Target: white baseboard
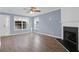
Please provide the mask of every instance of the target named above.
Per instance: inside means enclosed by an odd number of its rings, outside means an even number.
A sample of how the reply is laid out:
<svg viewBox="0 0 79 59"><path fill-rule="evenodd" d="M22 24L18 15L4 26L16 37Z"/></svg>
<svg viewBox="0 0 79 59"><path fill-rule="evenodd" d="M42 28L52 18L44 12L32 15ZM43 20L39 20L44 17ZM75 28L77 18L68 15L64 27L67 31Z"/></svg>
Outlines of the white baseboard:
<svg viewBox="0 0 79 59"><path fill-rule="evenodd" d="M25 33L21 33L11 34L11 36L14 35L19 35L28 33L32 33L30 32L23 32Z"/></svg>
<svg viewBox="0 0 79 59"><path fill-rule="evenodd" d="M37 33L49 36L57 38L62 39L62 37L55 36L50 34L38 32L34 32Z"/></svg>
<svg viewBox="0 0 79 59"><path fill-rule="evenodd" d="M24 32L26 33L21 33L11 34L4 36L0 36L3 37L12 36L24 34L28 33L32 33L30 32Z"/></svg>

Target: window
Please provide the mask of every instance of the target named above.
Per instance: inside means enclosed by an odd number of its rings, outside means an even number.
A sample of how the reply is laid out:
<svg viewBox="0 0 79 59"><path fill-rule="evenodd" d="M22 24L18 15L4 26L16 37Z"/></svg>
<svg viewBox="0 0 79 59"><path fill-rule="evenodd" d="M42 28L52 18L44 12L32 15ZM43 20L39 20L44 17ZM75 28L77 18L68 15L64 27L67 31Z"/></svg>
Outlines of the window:
<svg viewBox="0 0 79 59"><path fill-rule="evenodd" d="M16 16L15 18L14 16L14 20L15 28L14 26L15 30L22 30L20 29L24 30L22 29L28 29L29 27L29 19L25 17L20 17Z"/></svg>
<svg viewBox="0 0 79 59"><path fill-rule="evenodd" d="M23 21L23 29L24 29L28 28L25 26L27 26L25 21Z"/></svg>
<svg viewBox="0 0 79 59"><path fill-rule="evenodd" d="M22 28L22 24L21 21L15 21L15 29L21 29Z"/></svg>

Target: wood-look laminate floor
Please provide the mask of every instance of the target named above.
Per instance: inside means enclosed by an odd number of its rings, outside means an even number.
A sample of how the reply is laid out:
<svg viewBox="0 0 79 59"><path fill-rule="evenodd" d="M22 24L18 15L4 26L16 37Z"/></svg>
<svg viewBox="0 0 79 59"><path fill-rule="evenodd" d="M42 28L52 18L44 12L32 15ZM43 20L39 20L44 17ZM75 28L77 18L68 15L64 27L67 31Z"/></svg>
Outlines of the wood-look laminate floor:
<svg viewBox="0 0 79 59"><path fill-rule="evenodd" d="M14 36L2 37L1 40L1 46L0 51L3 52L66 52L66 49L57 42L56 38L51 37L44 35L33 33L29 33L27 34L22 34Z"/></svg>

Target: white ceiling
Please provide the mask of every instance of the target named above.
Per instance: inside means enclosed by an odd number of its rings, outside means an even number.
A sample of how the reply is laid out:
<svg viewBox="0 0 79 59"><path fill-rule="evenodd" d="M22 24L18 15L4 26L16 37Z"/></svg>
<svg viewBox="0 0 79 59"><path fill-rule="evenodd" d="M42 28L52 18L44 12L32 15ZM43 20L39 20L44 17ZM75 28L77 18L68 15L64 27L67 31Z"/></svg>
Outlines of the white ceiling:
<svg viewBox="0 0 79 59"><path fill-rule="evenodd" d="M33 16L46 13L59 9L61 8L58 7L38 7L41 11L41 12L33 14L28 13L30 12L30 7L4 7L0 7L0 12L8 13L13 14L20 15L29 16ZM25 8L26 10L23 9Z"/></svg>

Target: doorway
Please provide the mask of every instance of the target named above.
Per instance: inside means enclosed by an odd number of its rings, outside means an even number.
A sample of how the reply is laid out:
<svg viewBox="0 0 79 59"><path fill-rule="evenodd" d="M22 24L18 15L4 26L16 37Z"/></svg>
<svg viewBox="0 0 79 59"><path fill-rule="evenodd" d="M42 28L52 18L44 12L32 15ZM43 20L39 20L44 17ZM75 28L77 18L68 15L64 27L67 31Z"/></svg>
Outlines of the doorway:
<svg viewBox="0 0 79 59"><path fill-rule="evenodd" d="M8 15L0 15L0 27L1 29L0 30L1 34L0 32L1 36L6 36L10 34L10 16Z"/></svg>

